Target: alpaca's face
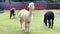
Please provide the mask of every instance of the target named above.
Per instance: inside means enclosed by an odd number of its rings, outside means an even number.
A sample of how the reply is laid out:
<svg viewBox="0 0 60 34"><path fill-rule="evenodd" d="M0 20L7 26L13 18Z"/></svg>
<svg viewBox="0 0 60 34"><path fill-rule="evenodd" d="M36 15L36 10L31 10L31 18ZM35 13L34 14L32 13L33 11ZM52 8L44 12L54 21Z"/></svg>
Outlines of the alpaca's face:
<svg viewBox="0 0 60 34"><path fill-rule="evenodd" d="M28 5L29 8L34 9L35 7L33 2L29 3L29 7Z"/></svg>

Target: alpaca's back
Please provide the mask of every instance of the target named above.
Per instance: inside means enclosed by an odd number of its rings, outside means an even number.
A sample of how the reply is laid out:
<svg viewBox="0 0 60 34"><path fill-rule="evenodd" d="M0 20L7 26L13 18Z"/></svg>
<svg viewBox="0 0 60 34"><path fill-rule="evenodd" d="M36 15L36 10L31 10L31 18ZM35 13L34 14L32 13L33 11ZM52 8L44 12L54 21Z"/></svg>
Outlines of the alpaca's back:
<svg viewBox="0 0 60 34"><path fill-rule="evenodd" d="M24 18L22 19L27 19L29 15L29 11L28 11L24 9L19 12L19 17Z"/></svg>
<svg viewBox="0 0 60 34"><path fill-rule="evenodd" d="M47 19L54 19L54 13L52 12L47 12L44 17Z"/></svg>
<svg viewBox="0 0 60 34"><path fill-rule="evenodd" d="M10 13L13 14L14 14L14 10L11 10Z"/></svg>

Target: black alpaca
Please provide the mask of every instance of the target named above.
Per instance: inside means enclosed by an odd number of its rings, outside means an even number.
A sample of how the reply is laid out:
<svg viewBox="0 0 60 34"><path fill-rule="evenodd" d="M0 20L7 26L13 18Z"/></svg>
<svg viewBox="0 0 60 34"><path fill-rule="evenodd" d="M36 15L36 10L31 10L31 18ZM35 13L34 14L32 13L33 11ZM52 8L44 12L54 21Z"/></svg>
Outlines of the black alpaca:
<svg viewBox="0 0 60 34"><path fill-rule="evenodd" d="M48 20L49 28L53 28L54 20L54 13L51 11L47 12L46 13L44 16L44 22L47 27L47 22Z"/></svg>
<svg viewBox="0 0 60 34"><path fill-rule="evenodd" d="M13 7L10 11L10 20L12 16L15 18L15 9Z"/></svg>

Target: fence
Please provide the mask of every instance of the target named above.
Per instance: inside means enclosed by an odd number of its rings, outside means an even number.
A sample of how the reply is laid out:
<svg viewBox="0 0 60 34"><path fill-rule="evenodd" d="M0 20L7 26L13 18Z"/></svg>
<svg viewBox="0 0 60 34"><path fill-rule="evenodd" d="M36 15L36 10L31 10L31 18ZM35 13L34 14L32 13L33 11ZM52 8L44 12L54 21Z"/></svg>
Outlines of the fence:
<svg viewBox="0 0 60 34"><path fill-rule="evenodd" d="M11 4L8 2L4 2L6 3L0 3L0 9L3 8L5 9L3 10L8 10L13 7L17 9L18 10L19 10L23 9L27 7L29 2L11 2ZM36 10L40 10L51 9L60 9L59 5L60 7L60 4L48 4L44 1L36 1L35 4L35 8Z"/></svg>

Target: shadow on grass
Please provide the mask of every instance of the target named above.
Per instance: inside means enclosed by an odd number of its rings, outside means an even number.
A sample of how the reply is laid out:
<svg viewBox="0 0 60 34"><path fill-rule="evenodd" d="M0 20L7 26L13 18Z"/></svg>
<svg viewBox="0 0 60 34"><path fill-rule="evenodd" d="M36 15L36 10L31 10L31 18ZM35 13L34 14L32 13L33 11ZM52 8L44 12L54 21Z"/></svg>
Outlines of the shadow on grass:
<svg viewBox="0 0 60 34"><path fill-rule="evenodd" d="M31 32L27 32L19 30L14 33L16 34L33 34Z"/></svg>

